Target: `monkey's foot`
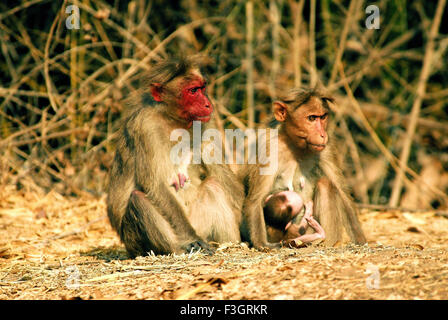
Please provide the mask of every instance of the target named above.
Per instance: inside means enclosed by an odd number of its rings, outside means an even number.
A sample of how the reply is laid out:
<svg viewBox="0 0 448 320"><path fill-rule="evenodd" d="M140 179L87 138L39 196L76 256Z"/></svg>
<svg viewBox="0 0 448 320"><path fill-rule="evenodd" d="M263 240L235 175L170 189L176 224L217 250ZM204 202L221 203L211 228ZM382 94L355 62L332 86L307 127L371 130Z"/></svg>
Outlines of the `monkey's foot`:
<svg viewBox="0 0 448 320"><path fill-rule="evenodd" d="M215 249L207 243L201 240L196 240L196 241L189 243L185 248L186 253L189 253L193 251L197 251L201 250L204 254L208 255L212 255L215 253Z"/></svg>
<svg viewBox="0 0 448 320"><path fill-rule="evenodd" d="M293 239L285 240L282 240L281 245L282 243L282 247L295 248L301 248L306 246L306 244L297 238Z"/></svg>

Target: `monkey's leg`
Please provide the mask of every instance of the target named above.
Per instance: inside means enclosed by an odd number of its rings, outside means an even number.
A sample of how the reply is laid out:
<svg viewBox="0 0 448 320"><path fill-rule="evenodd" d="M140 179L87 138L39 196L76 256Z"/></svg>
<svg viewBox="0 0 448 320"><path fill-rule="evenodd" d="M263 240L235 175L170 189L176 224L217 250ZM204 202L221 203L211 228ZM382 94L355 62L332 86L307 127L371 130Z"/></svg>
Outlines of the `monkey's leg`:
<svg viewBox="0 0 448 320"><path fill-rule="evenodd" d="M151 203L143 192L137 191L133 191L130 197L129 204L127 211L123 217L120 230L120 237L125 245L127 250L132 257L140 255L145 255L152 250L155 254L164 254L186 252L201 249L207 254L212 254L213 251L208 244L200 240L182 244L176 235L175 231L171 226Z"/></svg>
<svg viewBox="0 0 448 320"><path fill-rule="evenodd" d="M326 232L325 244L332 246L336 244L337 242L342 240L342 227L343 223L341 215L341 211L343 210L343 205L336 189L332 184L328 178L321 178L317 183L314 201L315 206L314 215L322 227Z"/></svg>
<svg viewBox="0 0 448 320"><path fill-rule="evenodd" d="M163 218L163 217L151 203L144 193L139 191L133 191L130 200L129 213L133 213L134 226L136 221L141 223L136 224L139 229L141 237L140 246L144 244L143 248L149 244L149 247L156 253L165 254L172 253L191 252L192 250L196 251L200 249L206 254L210 255L214 253L214 249L205 242L199 239L191 242L182 242L176 234L176 230L171 227L167 220Z"/></svg>
<svg viewBox="0 0 448 320"><path fill-rule="evenodd" d="M225 192L225 188L220 184L218 180L212 177L207 177L201 184L196 193L202 196L196 198L191 205L190 214L191 224L201 238L220 243L227 242L233 242L237 243L241 241L239 226L241 220L241 216L239 212L235 212L228 197Z"/></svg>
<svg viewBox="0 0 448 320"><path fill-rule="evenodd" d="M166 254L179 252L180 248L176 245L177 238L173 230L169 224L157 211L157 210L146 197L145 193L138 191L133 191L130 197L129 204L127 211L122 220L120 232L120 236L127 250L132 257L143 255L147 255L151 250L157 254Z"/></svg>

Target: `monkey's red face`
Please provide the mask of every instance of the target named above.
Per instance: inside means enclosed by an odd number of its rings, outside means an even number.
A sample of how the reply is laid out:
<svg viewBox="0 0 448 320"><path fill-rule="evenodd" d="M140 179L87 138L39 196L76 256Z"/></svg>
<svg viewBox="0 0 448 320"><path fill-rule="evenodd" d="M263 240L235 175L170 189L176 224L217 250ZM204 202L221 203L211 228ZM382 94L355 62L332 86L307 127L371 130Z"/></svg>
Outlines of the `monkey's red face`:
<svg viewBox="0 0 448 320"><path fill-rule="evenodd" d="M181 85L181 92L179 100L179 104L178 115L182 118L189 121L196 121L207 122L210 120L213 109L212 105L206 93L206 85L205 81L200 78L195 78L191 80L182 84Z"/></svg>
<svg viewBox="0 0 448 320"><path fill-rule="evenodd" d="M285 122L285 131L291 143L301 149L310 151L314 153L318 153L324 150L328 141L327 128L329 110L323 106L321 100L313 96L308 102L300 106L294 112L289 112L286 105L275 105L275 111L277 120ZM284 119L282 120L281 113L284 112ZM283 110L282 108L287 108Z"/></svg>
<svg viewBox="0 0 448 320"><path fill-rule="evenodd" d="M165 85L163 85L156 83L151 84L151 93L155 101L159 102L163 102L170 106L170 110L177 114L178 117L187 121L189 127L191 126L193 121L209 122L213 108L213 107L206 93L206 83L199 72L197 70L193 70L185 76L179 77Z"/></svg>

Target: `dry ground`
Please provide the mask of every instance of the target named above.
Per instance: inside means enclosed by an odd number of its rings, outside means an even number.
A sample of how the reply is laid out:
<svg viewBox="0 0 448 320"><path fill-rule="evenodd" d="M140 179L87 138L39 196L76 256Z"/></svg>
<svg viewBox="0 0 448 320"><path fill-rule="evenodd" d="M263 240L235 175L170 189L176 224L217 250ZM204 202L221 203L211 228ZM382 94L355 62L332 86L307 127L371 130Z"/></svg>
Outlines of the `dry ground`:
<svg viewBox="0 0 448 320"><path fill-rule="evenodd" d="M284 249L267 252L257 252L244 245L221 245L215 255L211 257L197 253L172 256L149 256L132 260L127 257L123 247L107 221L104 198L98 199L88 197L73 199L63 197L55 193L17 192L11 187L0 188L0 299L231 299L448 299L448 218L433 212L419 213L363 211L360 218L369 241L368 245L360 246L344 244L334 248L327 248L317 245L301 249Z"/></svg>

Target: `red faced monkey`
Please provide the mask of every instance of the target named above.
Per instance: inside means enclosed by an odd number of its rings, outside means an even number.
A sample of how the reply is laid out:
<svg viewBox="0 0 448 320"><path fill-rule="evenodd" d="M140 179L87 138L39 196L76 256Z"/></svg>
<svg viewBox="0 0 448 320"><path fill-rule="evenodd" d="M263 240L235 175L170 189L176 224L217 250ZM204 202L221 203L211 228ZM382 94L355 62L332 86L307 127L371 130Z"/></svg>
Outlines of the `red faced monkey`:
<svg viewBox="0 0 448 320"><path fill-rule="evenodd" d="M329 119L329 112L328 102L334 100L317 89L292 89L285 97L273 103L273 111L276 121L280 123L278 127L278 140L269 142L270 144L278 142L278 168L269 174L260 174L260 165L249 165L244 168L242 173L246 187L246 196L243 206L243 223L248 231L244 236L249 239L253 247L280 247L280 240L292 246L325 238L325 243L333 245L342 238L342 227L344 226L352 241L365 244L366 240L357 216L357 210L349 194L342 175L334 158L335 150L328 137L327 126ZM314 230L314 234L304 234L308 225ZM304 215L299 214L305 206Z"/></svg>
<svg viewBox="0 0 448 320"><path fill-rule="evenodd" d="M244 188L227 166L216 164L206 164L202 161L190 163L191 154L185 156L180 163L172 163L170 156L173 147L177 142L170 139L173 130L180 129L191 134L194 121L200 121L203 129L214 125L211 120L213 107L206 93L206 82L199 69L199 63L195 57L170 59L161 63L152 68L147 77L146 94L150 94L155 101L155 105L147 105L142 101L124 121L119 138L115 157L110 173L107 202L108 216L111 224L118 233L128 252L132 256L144 255L152 251L156 254L163 254L187 252L200 248L209 254L214 251L207 241L224 242L229 241L236 242L240 241L241 208L244 197Z"/></svg>

